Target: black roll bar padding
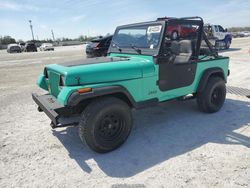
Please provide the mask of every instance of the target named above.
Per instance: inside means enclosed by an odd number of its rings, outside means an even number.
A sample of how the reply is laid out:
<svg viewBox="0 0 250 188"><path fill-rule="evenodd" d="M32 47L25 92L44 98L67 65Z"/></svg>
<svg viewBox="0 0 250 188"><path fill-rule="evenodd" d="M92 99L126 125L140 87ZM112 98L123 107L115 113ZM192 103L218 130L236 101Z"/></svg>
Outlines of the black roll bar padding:
<svg viewBox="0 0 250 188"><path fill-rule="evenodd" d="M192 17L184 17L180 18L172 17L162 17L162 19L164 18L168 19L167 22L174 22L183 21L187 22L189 21L193 21L193 23L199 25L198 41L197 39L196 44L196 51L194 55L194 57L198 58L200 52L200 48L203 38L208 47L211 53L214 57L218 57L218 55L217 51L215 51L207 37L204 31L204 23L202 18L198 16L194 16ZM156 19L159 20L160 18ZM200 20L197 20L198 19ZM165 34L165 31L164 32Z"/></svg>
<svg viewBox="0 0 250 188"><path fill-rule="evenodd" d="M194 16L192 17L173 18L169 18L168 22L188 22L186 23L192 22L193 24L197 24L199 26L198 31L198 37L196 43L196 48L195 52L194 57L198 59L199 54L200 50L201 43L202 39L203 27L204 23L202 18L198 16Z"/></svg>
<svg viewBox="0 0 250 188"><path fill-rule="evenodd" d="M208 39L204 31L202 31L202 36L208 46L211 53L211 55L215 56L213 57L218 57L218 53L213 49L212 45Z"/></svg>
<svg viewBox="0 0 250 188"><path fill-rule="evenodd" d="M198 16L186 17L176 18L178 17L168 17L167 16L163 17L157 18L157 20L165 19L172 20L187 20L196 19L200 19L203 23L203 19L202 18Z"/></svg>
<svg viewBox="0 0 250 188"><path fill-rule="evenodd" d="M203 19L201 17L197 16L192 16L194 17L186 17L176 18L179 19L187 20L194 19L200 19L203 23Z"/></svg>

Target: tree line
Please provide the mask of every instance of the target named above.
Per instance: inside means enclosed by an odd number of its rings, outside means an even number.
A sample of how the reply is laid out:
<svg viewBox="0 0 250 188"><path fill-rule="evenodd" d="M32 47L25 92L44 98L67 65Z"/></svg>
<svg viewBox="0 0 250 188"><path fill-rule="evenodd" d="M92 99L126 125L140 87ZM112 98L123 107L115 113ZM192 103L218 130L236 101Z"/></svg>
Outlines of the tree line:
<svg viewBox="0 0 250 188"><path fill-rule="evenodd" d="M12 43L16 43L16 40L10 36L2 36L4 37L0 36L0 44L5 45L11 44Z"/></svg>
<svg viewBox="0 0 250 188"><path fill-rule="evenodd" d="M94 37L89 36L89 37L85 35L81 35L77 38L69 38L61 37L63 38L58 38L54 41L51 39L38 40L34 40L33 42L38 43L47 43L45 42L51 43L56 42L62 42L74 41L85 42L90 41L94 38L96 38L96 36ZM21 40L17 40L10 36L0 36L0 45L6 45L14 43L21 43L25 41ZM30 42L33 40L28 40L30 41L26 41L26 42Z"/></svg>

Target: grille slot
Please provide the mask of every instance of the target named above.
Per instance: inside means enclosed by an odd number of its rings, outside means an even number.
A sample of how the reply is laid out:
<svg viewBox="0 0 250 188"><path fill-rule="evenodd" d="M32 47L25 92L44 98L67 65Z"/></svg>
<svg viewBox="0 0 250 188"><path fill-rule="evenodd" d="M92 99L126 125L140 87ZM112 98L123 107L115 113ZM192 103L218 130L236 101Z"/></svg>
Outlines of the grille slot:
<svg viewBox="0 0 250 188"><path fill-rule="evenodd" d="M60 92L59 87L60 75L52 71L49 71L49 80L50 92L53 96L57 97L57 96L59 93Z"/></svg>

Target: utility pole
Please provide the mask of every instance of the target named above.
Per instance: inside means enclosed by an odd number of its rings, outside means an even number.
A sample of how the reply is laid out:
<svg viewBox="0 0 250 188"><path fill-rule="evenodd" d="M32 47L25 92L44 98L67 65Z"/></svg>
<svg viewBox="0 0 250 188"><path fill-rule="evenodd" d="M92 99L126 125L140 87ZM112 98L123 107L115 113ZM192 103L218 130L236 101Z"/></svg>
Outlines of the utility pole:
<svg viewBox="0 0 250 188"><path fill-rule="evenodd" d="M29 20L31 32L32 34L32 38L34 42L34 38L33 29L32 22L33 21Z"/></svg>
<svg viewBox="0 0 250 188"><path fill-rule="evenodd" d="M53 41L55 41L54 32L53 34L53 29L51 29L51 30Z"/></svg>

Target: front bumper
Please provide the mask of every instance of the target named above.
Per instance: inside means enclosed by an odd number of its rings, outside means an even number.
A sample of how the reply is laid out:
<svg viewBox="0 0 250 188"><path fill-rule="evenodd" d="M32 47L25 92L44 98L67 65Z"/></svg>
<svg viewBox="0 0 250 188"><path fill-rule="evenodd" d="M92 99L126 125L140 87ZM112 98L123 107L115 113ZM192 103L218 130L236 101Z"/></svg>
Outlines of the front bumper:
<svg viewBox="0 0 250 188"><path fill-rule="evenodd" d="M79 120L79 115L75 114L72 114L73 109L70 108L61 104L57 101L55 97L49 94L41 95L40 96L34 93L33 92L32 97L33 99L38 106L39 110L37 111L42 111L51 119L53 128L60 127L68 126L70 125L74 125L78 124Z"/></svg>

